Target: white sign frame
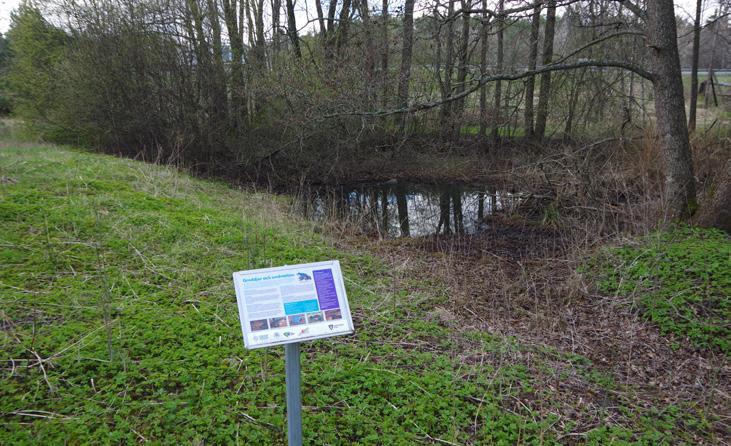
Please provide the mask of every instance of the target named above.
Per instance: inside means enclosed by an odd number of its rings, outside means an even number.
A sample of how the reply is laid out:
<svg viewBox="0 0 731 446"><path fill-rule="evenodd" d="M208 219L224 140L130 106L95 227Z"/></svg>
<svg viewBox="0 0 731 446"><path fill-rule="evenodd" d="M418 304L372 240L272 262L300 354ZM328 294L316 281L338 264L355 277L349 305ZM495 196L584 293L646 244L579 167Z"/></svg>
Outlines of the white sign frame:
<svg viewBox="0 0 731 446"><path fill-rule="evenodd" d="M254 349L294 343L355 333L339 260L329 261L233 272L233 278L245 348ZM301 284L305 289L309 280L313 281L310 288L316 288L314 298L301 298L302 294L282 296L281 285L288 287ZM282 310L278 316L263 316L266 312L253 312L257 308L273 308L278 301L280 308L267 311ZM337 298L337 308L323 308L323 301L327 300L325 305L332 305L332 290ZM264 296L264 302L253 303L251 294ZM320 285L328 286L327 295L320 299ZM284 320L285 325L270 326L274 323L279 324ZM326 318L339 315L339 320ZM318 308L313 311L312 300ZM267 288L267 281L271 281L271 287ZM285 299L302 299L286 302ZM294 314L290 314L294 310L299 310ZM259 327L254 331L254 324ZM327 269L331 272L328 278ZM272 292L276 287L276 295ZM316 277L315 270L320 277ZM329 289L331 285L335 290Z"/></svg>

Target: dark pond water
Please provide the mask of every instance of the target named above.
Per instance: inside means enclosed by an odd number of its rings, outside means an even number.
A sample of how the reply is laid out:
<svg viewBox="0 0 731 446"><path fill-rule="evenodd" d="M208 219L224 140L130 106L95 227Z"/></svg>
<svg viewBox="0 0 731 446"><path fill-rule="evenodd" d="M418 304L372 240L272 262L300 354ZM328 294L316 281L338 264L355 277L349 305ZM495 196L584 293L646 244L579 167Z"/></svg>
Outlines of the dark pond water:
<svg viewBox="0 0 731 446"><path fill-rule="evenodd" d="M378 184L364 184L305 189L300 195L300 204L306 217L319 221L334 220L351 224L368 233L376 233L390 237L409 236L414 237L437 234L474 233L487 228L490 215L512 209L523 199L523 194L495 190L487 187L452 184L428 184L389 182Z"/></svg>

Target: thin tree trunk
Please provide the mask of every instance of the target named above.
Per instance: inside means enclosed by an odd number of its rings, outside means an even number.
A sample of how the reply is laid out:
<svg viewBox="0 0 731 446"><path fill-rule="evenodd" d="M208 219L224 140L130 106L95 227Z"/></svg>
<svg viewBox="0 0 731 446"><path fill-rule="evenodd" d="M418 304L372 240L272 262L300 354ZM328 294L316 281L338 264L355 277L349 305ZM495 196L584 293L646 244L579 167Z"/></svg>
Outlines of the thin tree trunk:
<svg viewBox="0 0 731 446"><path fill-rule="evenodd" d="M535 76L527 77L526 83L525 98L524 122L525 136L529 138L533 138L534 104ZM528 63L528 71L535 70L537 62L540 22L541 4L536 4L533 11L531 23L530 44L530 51Z"/></svg>
<svg viewBox="0 0 731 446"><path fill-rule="evenodd" d="M442 129L445 135L451 134L451 129L453 124L452 113L452 102L447 100L452 96L452 77L454 66L454 5L456 0L448 0L447 30L445 64L445 72L441 90L443 103L441 108L442 120Z"/></svg>
<svg viewBox="0 0 731 446"><path fill-rule="evenodd" d="M572 138L573 130L573 126L578 99L581 87L587 69L582 69L577 80L575 73L574 75L574 79L571 91L566 122L564 130L564 140L568 141Z"/></svg>
<svg viewBox="0 0 731 446"><path fill-rule="evenodd" d="M325 19L323 13L322 5L321 0L315 0L315 3L318 20L319 25L320 29L320 35L323 39L327 31L326 30Z"/></svg>
<svg viewBox="0 0 731 446"><path fill-rule="evenodd" d="M389 47L389 34L388 29L389 21L388 0L383 0L381 13L382 23L382 40L383 49L381 55L381 83L382 97L381 104L384 109L388 107L388 99L389 93L388 84Z"/></svg>
<svg viewBox="0 0 731 446"><path fill-rule="evenodd" d="M504 0L500 0L498 6L498 20L497 24L498 28L497 37L497 54L496 69L497 73L502 73L503 68L504 50L504 30L505 18L503 14L504 6ZM495 84L493 119L493 128L492 133L493 141L496 142L499 140L499 131L501 123L501 103L502 83L498 80Z"/></svg>
<svg viewBox="0 0 731 446"><path fill-rule="evenodd" d="M459 56L459 63L456 90L457 94L462 94L465 90L465 85L468 69L468 59L469 53L468 48L470 33L470 27L471 17L469 11L471 6L469 0L461 0L461 7L463 12L462 17L462 25L460 45ZM461 98L456 105L457 112L456 115L456 124L454 130L454 137L460 136L459 134L465 102L465 98Z"/></svg>
<svg viewBox="0 0 731 446"><path fill-rule="evenodd" d="M337 0L330 0L328 9L327 24L327 32L331 34L334 30L334 26L337 4Z"/></svg>
<svg viewBox="0 0 731 446"><path fill-rule="evenodd" d="M240 27L241 19L241 13L237 18L236 5L236 0L223 0L224 18L229 37L232 55L231 68L231 80L230 84L231 98L231 115L235 126L239 131L245 117L246 104L245 85L243 70L243 47L244 49L242 30Z"/></svg>
<svg viewBox="0 0 731 446"><path fill-rule="evenodd" d="M692 55L692 67L691 78L690 105L688 123L689 132L695 131L696 127L696 119L698 92L698 75L699 55L700 43L701 23L702 0L697 0L696 5L696 11L694 23Z"/></svg>
<svg viewBox="0 0 731 446"><path fill-rule="evenodd" d="M325 54L325 58L329 60L333 57L333 46L335 42L335 18L337 6L337 0L330 0L328 9L327 22L327 28L324 39Z"/></svg>
<svg viewBox="0 0 731 446"><path fill-rule="evenodd" d="M213 100L214 112L219 125L225 123L227 119L226 114L228 108L226 92L226 80L223 57L221 34L221 27L219 18L217 0L207 0L208 12L208 16L211 27L213 57L212 62L213 73L212 74L213 78L211 83Z"/></svg>
<svg viewBox="0 0 731 446"><path fill-rule="evenodd" d="M252 5L254 5L253 13L254 13L256 44L256 51L258 59L263 68L265 65L265 56L266 58L265 49L264 22L264 0L253 0Z"/></svg>
<svg viewBox="0 0 731 446"><path fill-rule="evenodd" d="M413 20L414 0L405 0L403 24L403 40L401 65L399 75L398 98L398 107L405 110L408 106L409 86L411 72L411 68L413 44ZM399 130L402 134L405 130L407 113L402 112L399 121Z"/></svg>
<svg viewBox="0 0 731 446"><path fill-rule="evenodd" d="M248 41L250 46L255 47L256 45L254 35L255 29L254 22L252 18L252 14L251 11L253 7L251 5L252 0L242 0L244 7L246 16L247 26ZM256 60L256 51L254 51L254 57Z"/></svg>
<svg viewBox="0 0 731 446"><path fill-rule="evenodd" d="M294 54L297 59L301 59L301 53L296 23L294 7L294 0L286 0L287 17L288 31L288 36L292 45Z"/></svg>
<svg viewBox="0 0 731 446"><path fill-rule="evenodd" d="M481 76L485 76L487 72L487 61L489 28L489 22L487 14L487 0L482 0L481 5L483 10L482 15L481 34L480 63L480 72ZM486 135L487 127L487 85L483 84L480 88L480 97L479 101L480 111L479 135L481 139Z"/></svg>
<svg viewBox="0 0 731 446"><path fill-rule="evenodd" d="M374 90L375 72L375 51L372 32L372 26L369 9L368 0L358 0L358 6L363 26L365 45L365 66L366 76L364 89L366 93L369 109L374 101L375 92Z"/></svg>
<svg viewBox="0 0 731 446"><path fill-rule="evenodd" d="M535 131L534 134L536 139L542 140L545 136L551 90L551 72L544 72L541 77L539 97L536 115ZM553 44L555 32L556 12L556 4L555 0L548 0L543 52L543 65L547 65L552 62L553 54Z"/></svg>
<svg viewBox="0 0 731 446"><path fill-rule="evenodd" d="M691 216L697 206L693 167L684 103L683 88L677 42L677 34L673 3L668 0L647 0L647 27L648 61L654 74L653 85L654 90L657 127L660 148L665 170L665 196L670 218Z"/></svg>
<svg viewBox="0 0 731 446"><path fill-rule="evenodd" d="M343 0L342 8L340 13L338 26L337 41L337 47L338 53L341 53L346 46L349 39L349 29L351 14L352 0Z"/></svg>

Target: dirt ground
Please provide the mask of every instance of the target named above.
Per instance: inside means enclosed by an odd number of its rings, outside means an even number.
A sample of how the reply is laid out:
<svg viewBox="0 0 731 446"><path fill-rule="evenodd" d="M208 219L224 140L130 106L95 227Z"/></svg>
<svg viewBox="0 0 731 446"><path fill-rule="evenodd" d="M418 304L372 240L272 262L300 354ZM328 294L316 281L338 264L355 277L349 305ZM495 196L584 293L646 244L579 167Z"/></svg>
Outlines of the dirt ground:
<svg viewBox="0 0 731 446"><path fill-rule="evenodd" d="M455 355L465 362L491 362L497 366L509 363L524 364L538 384L536 390L506 403L510 410L532 409L544 414L557 413L560 417L557 429L575 422L574 433L560 440L571 445L580 435L606 422L629 425L631 421L621 407L630 407L637 412L674 405L695 408L703 413L719 417L713 428L725 445L731 442L729 427L731 391L731 368L724 354L697 350L668 336L661 335L655 327L641 318L632 302L622 298L598 294L589 279L576 271L582 260L593 252L592 248L575 249L575 240L558 230L538 225L524 226L494 226L476 235L433 236L411 239L389 239L377 241L354 238L343 242L348 248L368 251L387 261L398 275L421 274L427 283L444 282L449 297L445 305L433 309L432 318L456 331L476 330L506 339L513 339L525 348L503 354L485 352L480 345L464 339ZM697 433L698 444L709 444L705 433ZM582 358L587 358L591 368L582 367ZM428 285L422 291L429 292Z"/></svg>

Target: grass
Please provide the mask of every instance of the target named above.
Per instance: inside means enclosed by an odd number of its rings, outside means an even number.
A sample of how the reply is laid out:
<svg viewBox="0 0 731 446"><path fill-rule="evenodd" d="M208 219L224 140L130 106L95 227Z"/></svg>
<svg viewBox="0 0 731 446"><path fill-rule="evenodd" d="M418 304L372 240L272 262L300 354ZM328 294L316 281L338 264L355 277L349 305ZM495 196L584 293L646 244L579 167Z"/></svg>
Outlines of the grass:
<svg viewBox="0 0 731 446"><path fill-rule="evenodd" d="M242 269L340 258L357 330L355 335L303 344L303 393L305 444L380 445L445 444L470 445L548 445L569 442L592 444L688 444L709 425L690 408L664 407L641 408L620 398L601 410L588 427L569 420L582 414L561 409L556 391L538 388L538 373L557 373L552 383L577 371L598 393L630 391L580 356L551 351L551 364L542 360L538 350L482 332L453 330L432 319L431 310L449 300L449 290L437 281L425 287L423 277L402 274L370 255L338 250L329 239L286 213L286 200L271 195L234 190L224 184L196 179L169 168L55 147L22 144L0 147L0 352L3 376L0 380L0 444L234 444L279 445L285 442L283 352L281 348L247 351L243 348L230 272ZM579 412L595 410L581 406Z"/></svg>
<svg viewBox="0 0 731 446"><path fill-rule="evenodd" d="M646 238L640 243L613 249L608 253L609 262L605 262L598 286L602 292L624 296L633 296L646 318L658 326L663 333L685 338L699 348L716 348L727 355L731 355L731 242L727 234L717 230L678 226L669 231L657 233Z"/></svg>

